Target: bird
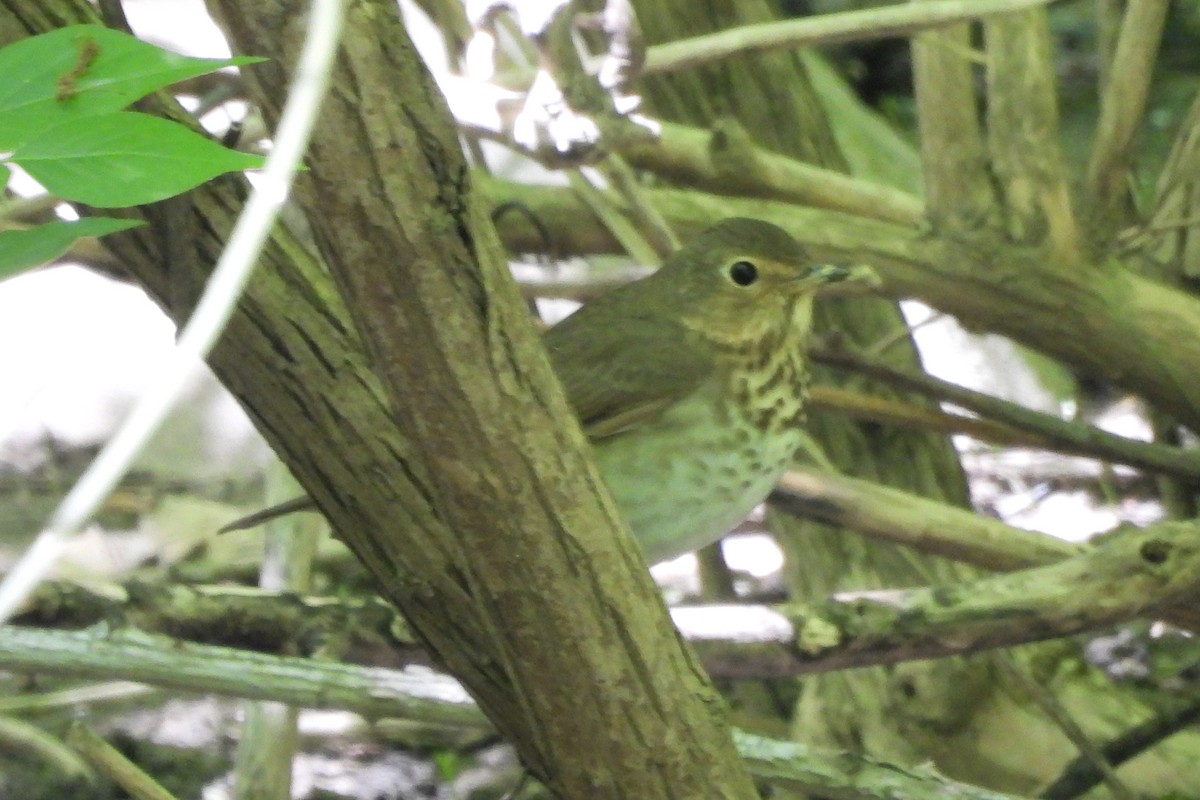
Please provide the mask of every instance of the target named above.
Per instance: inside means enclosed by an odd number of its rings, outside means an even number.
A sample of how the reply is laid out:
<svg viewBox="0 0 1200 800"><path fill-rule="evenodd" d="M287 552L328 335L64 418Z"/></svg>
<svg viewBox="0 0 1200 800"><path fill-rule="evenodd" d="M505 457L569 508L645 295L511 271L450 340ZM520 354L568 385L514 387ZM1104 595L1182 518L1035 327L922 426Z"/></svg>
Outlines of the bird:
<svg viewBox="0 0 1200 800"><path fill-rule="evenodd" d="M806 344L811 333L813 299L820 286L853 277L849 268L816 262L801 244L782 228L759 219L727 218L692 238L651 275L624 285L588 302L542 335L550 362L590 443L595 462L617 506L652 565L716 542L767 496L801 444L804 402L808 383ZM244 529L284 513L313 507L309 498L299 498L232 522L222 530Z"/></svg>

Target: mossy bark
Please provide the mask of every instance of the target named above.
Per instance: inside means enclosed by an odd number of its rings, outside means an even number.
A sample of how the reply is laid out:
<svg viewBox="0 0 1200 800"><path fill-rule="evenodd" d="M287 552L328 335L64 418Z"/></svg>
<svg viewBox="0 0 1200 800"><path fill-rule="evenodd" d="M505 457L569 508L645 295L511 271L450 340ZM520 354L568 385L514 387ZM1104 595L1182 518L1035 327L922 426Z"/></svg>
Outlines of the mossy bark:
<svg viewBox="0 0 1200 800"><path fill-rule="evenodd" d="M545 358L466 166L445 102L410 44L393 3L351 2L333 86L311 143L307 171L297 180L296 201L308 217L316 248L280 228L210 364L245 407L345 541L439 660L466 684L533 773L560 796L571 798L749 798L758 796L729 736L723 702L674 631L636 545L615 513ZM109 243L128 270L177 320L185 319L241 205L245 184L230 178L206 185L170 207L146 209L152 226ZM269 120L276 120L308 16L304 2L215 2L236 50L270 58L247 76L254 99ZM49 16L41 3L0 4L0 30L36 32L74 21L95 21L91 6L77 2Z"/></svg>

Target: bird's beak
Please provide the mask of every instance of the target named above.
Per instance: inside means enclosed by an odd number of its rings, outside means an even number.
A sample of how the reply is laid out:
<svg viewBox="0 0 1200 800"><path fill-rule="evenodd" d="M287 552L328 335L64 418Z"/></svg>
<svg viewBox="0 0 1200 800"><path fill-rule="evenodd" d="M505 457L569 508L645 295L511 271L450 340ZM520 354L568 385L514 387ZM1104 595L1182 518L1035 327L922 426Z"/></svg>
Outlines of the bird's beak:
<svg viewBox="0 0 1200 800"><path fill-rule="evenodd" d="M828 283L839 282L850 277L851 273L848 269L835 265L818 265L811 272L806 280L815 283Z"/></svg>
<svg viewBox="0 0 1200 800"><path fill-rule="evenodd" d="M879 287L881 283L880 278L871 268L864 265L857 265L848 267L836 265L825 264L814 267L810 272L801 282L806 285L818 286L823 284L847 281L861 281L866 283L870 286Z"/></svg>

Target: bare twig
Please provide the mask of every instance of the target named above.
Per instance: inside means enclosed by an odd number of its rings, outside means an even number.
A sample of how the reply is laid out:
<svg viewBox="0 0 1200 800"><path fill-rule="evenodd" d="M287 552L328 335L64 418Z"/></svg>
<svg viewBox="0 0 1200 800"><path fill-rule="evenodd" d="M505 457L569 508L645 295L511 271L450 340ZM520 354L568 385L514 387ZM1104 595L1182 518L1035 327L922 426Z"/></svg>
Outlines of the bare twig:
<svg viewBox="0 0 1200 800"><path fill-rule="evenodd" d="M131 761L109 744L93 730L81 722L75 722L68 731L67 742L75 749L99 772L118 784L135 800L177 800L174 796Z"/></svg>
<svg viewBox="0 0 1200 800"><path fill-rule="evenodd" d="M1148 750L1173 734L1200 721L1200 702L1194 699L1162 712L1149 720L1131 728L1102 747L1101 752L1105 763L1117 766ZM1101 781L1103 776L1090 760L1081 755L1063 769L1059 777L1038 795L1046 800L1067 800L1081 796Z"/></svg>
<svg viewBox="0 0 1200 800"><path fill-rule="evenodd" d="M615 135L605 142L637 169L648 170L676 182L724 195L737 195L793 202L917 227L924 218L924 203L914 195L774 153L733 135L728 127L719 123L710 131L668 122L657 122L661 133L655 137L642 130L630 135ZM511 94L485 83L451 75L442 75L439 82L455 117L465 133L501 141L536 159L544 154L520 147L507 138L503 107L512 100Z"/></svg>
<svg viewBox="0 0 1200 800"><path fill-rule="evenodd" d="M808 400L810 408L834 411L855 419L884 423L945 434L961 434L993 443L1014 446L1046 446L1043 437L995 421L946 412L936 408L895 399L861 393L826 385L815 385L810 388Z"/></svg>
<svg viewBox="0 0 1200 800"><path fill-rule="evenodd" d="M933 2L894 5L785 21L755 24L649 48L643 74L654 74L690 68L725 58L756 53L775 48L829 44L908 35L928 29L979 18L986 15L1006 13L1047 4L1050 0L937 0Z"/></svg>
<svg viewBox="0 0 1200 800"><path fill-rule="evenodd" d="M621 244L624 249L635 262L649 266L658 266L661 262L662 256L656 247L652 245L625 213L608 194L593 184L581 169L572 169L568 171L569 183L576 193Z"/></svg>
<svg viewBox="0 0 1200 800"><path fill-rule="evenodd" d="M1200 275L1200 218L1195 211L1200 204L1200 95L1198 93L1182 122L1157 182L1154 208L1145 227L1132 235L1129 250L1143 250L1164 267L1167 280L1177 280L1182 277L1194 279Z"/></svg>
<svg viewBox="0 0 1200 800"><path fill-rule="evenodd" d="M1134 794L1116 775L1112 766L1052 693L1015 666L1008 657L996 660L997 666L1013 681L1018 684L1041 710L1063 733L1079 751L1082 757L1100 774L1111 793L1119 800L1133 800Z"/></svg>
<svg viewBox="0 0 1200 800"><path fill-rule="evenodd" d="M1011 526L997 519L872 482L815 469L795 467L784 475L770 499L793 513L840 527L849 528L873 537L992 570L1010 570L1051 563L1083 553L1087 548L1048 535Z"/></svg>
<svg viewBox="0 0 1200 800"><path fill-rule="evenodd" d="M612 187L624 200L633 216L639 223L639 229L645 232L646 237L662 260L681 247L678 236L673 232L660 211L646 199L644 190L638 183L637 178L624 157L617 153L611 153L597 163L597 168L605 177Z"/></svg>
<svg viewBox="0 0 1200 800"><path fill-rule="evenodd" d="M97 775L90 766L77 752L66 745L58 738L32 723L8 716L0 716L0 747L7 753L24 758L33 758L43 763L43 769L62 778L86 783L95 789Z"/></svg>
<svg viewBox="0 0 1200 800"><path fill-rule="evenodd" d="M864 374L892 385L960 406L1030 434L1062 452L1093 457L1166 473L1194 481L1200 481L1200 453L1124 438L1084 424L1065 420L923 374L906 372L868 358L841 350L814 348L810 354L818 362Z"/></svg>
<svg viewBox="0 0 1200 800"><path fill-rule="evenodd" d="M298 709L292 706L262 700L246 702L244 710L244 723L234 759L234 797L240 800L288 800L291 796L293 763L298 741ZM264 553L258 584L267 591L305 592L310 590L312 566L324 523L308 518L293 518L288 520L276 520L268 525L264 541ZM268 469L265 503L270 504L299 492L300 488L282 463L275 462Z"/></svg>

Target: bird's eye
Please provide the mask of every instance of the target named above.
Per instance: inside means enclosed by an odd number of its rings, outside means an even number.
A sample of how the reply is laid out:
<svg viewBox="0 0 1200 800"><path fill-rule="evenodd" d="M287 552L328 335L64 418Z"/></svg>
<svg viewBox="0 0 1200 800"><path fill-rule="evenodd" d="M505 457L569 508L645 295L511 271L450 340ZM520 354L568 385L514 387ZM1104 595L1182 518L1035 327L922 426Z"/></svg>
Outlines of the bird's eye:
<svg viewBox="0 0 1200 800"><path fill-rule="evenodd" d="M758 268L751 262L742 260L735 262L729 266L729 275L732 281L739 286L745 287L753 284L758 279Z"/></svg>

